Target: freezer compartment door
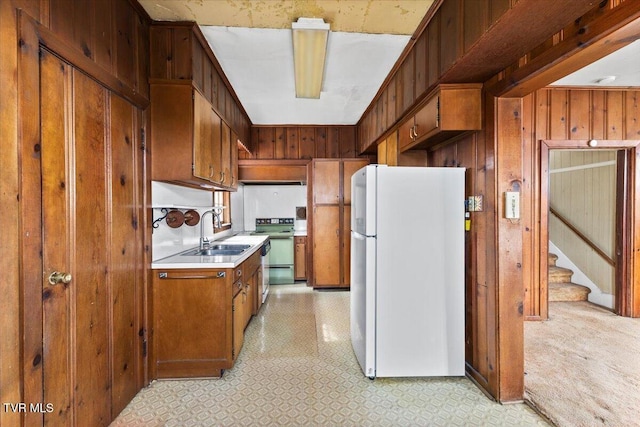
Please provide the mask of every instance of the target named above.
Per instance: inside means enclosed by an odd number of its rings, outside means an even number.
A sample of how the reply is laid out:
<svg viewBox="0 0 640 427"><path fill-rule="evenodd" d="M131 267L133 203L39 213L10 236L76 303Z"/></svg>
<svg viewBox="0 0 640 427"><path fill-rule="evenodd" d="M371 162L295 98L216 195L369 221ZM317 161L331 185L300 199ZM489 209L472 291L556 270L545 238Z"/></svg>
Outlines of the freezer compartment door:
<svg viewBox="0 0 640 427"><path fill-rule="evenodd" d="M376 295L375 291L376 277L376 239L372 237L366 237L352 231L351 236L351 273L350 280L351 336L354 352L364 374L372 378L376 376L375 361L375 303Z"/></svg>
<svg viewBox="0 0 640 427"><path fill-rule="evenodd" d="M377 173L378 167L386 167L378 165L367 165L353 174L351 182L352 199L351 218L351 230L365 236L376 236L376 212L377 194L376 190L377 184Z"/></svg>

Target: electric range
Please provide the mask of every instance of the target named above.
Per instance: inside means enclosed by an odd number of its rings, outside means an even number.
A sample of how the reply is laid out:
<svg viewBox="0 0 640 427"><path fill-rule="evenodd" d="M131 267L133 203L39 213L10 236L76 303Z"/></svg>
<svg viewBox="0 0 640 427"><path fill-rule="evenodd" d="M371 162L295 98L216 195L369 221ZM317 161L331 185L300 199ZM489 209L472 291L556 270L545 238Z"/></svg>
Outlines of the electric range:
<svg viewBox="0 0 640 427"><path fill-rule="evenodd" d="M294 284L294 218L256 218L256 231L250 234L259 235L268 235L270 240L271 248L269 255L269 260L268 275L270 284Z"/></svg>

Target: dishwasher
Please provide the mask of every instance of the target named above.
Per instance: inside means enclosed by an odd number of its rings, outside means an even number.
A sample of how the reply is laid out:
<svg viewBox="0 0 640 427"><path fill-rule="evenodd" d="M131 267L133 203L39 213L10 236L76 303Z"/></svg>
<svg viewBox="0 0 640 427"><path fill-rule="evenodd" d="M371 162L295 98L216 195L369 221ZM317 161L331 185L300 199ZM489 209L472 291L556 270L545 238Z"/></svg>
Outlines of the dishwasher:
<svg viewBox="0 0 640 427"><path fill-rule="evenodd" d="M262 303L266 301L269 291L269 287L270 281L269 272L270 256L271 244L268 238L264 243L261 249L261 259L262 281L261 285Z"/></svg>

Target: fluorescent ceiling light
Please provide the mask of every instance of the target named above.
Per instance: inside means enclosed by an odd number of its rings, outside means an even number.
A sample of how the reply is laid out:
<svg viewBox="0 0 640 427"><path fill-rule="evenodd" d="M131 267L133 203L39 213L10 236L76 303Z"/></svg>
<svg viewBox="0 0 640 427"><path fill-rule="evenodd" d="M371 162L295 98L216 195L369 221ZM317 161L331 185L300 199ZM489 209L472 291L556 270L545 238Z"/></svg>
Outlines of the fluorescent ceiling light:
<svg viewBox="0 0 640 427"><path fill-rule="evenodd" d="M294 58L295 88L297 98L320 98L320 93L322 88L327 42L330 25L322 19L316 18L299 18L297 22L292 23L292 31Z"/></svg>

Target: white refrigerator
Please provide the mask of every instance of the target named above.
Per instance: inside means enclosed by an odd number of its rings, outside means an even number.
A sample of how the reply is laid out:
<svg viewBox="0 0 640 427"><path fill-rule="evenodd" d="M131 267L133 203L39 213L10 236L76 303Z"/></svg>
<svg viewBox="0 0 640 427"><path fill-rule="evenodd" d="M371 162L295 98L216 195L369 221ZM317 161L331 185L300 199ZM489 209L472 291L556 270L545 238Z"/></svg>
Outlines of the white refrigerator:
<svg viewBox="0 0 640 427"><path fill-rule="evenodd" d="M351 339L355 355L365 375L370 378L391 377L463 376L465 372L465 338L464 227L465 219L464 192L465 168L393 167L369 165L356 172L352 178L351 237Z"/></svg>

